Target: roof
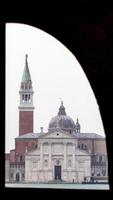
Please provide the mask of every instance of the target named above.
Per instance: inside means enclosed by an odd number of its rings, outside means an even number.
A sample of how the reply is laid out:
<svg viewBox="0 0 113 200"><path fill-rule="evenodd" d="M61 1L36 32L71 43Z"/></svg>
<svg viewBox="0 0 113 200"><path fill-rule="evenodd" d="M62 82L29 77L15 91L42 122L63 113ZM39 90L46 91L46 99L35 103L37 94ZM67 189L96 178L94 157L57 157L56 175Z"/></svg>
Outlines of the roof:
<svg viewBox="0 0 113 200"><path fill-rule="evenodd" d="M39 135L43 134L41 133L29 133L22 135L15 138L16 139L18 139L27 138L25 139L30 138L34 138L34 139L39 137ZM44 134L45 134L45 133L44 132Z"/></svg>
<svg viewBox="0 0 113 200"><path fill-rule="evenodd" d="M76 137L74 138L81 139L104 139L105 137L95 133L77 133L72 135ZM19 136L14 139L34 139L39 138L39 136L47 134L47 132L45 133L30 133Z"/></svg>
<svg viewBox="0 0 113 200"><path fill-rule="evenodd" d="M52 117L52 119L50 120L48 129L50 130L54 129L53 130L56 128L60 128L62 130L67 130L65 131L70 132L70 130L75 130L73 129L77 127L76 126L72 118L68 116L67 115L65 111L65 107L63 105L63 101L61 101L61 106L60 106L58 114L56 116Z"/></svg>
<svg viewBox="0 0 113 200"><path fill-rule="evenodd" d="M66 115L58 115L54 117L53 117L50 122L49 125L49 129L53 129L57 127L62 128L60 129L65 129L63 128L68 129L69 128L74 129L75 128L75 124L73 120L71 120L73 119Z"/></svg>
<svg viewBox="0 0 113 200"><path fill-rule="evenodd" d="M100 139L104 138L104 136L94 133L76 133L76 137L82 139L82 138L84 139L88 138L86 139L98 139L96 138Z"/></svg>

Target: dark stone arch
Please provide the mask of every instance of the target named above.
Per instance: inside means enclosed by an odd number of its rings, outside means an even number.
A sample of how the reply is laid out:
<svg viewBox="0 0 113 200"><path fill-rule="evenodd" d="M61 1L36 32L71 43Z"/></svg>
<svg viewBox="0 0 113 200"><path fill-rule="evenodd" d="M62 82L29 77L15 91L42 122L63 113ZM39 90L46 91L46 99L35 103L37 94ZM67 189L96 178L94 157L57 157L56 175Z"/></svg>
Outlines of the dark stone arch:
<svg viewBox="0 0 113 200"><path fill-rule="evenodd" d="M86 9L87 7L87 3L85 8L75 9L75 12L70 15L66 13L60 14L56 13L51 16L50 17L46 15L42 21L42 15L35 14L30 16L29 12L25 15L21 13L21 18L17 16L12 15L12 17L4 17L3 22L9 22L22 23L34 26L52 35L64 44L76 57L80 63L84 71L87 76L90 83L97 99L97 100L102 118L106 136L108 154L109 168L113 169L112 152L111 154L112 144L112 136L113 128L112 117L113 113L112 108L112 102L113 80L113 33L113 10L112 6L107 7L107 4L104 10L101 9L101 17L99 14L100 10L96 9L96 16L90 8L89 14ZM112 178L113 174L112 170L109 170L109 174L110 182L112 182ZM4 23L3 26L4 29Z"/></svg>

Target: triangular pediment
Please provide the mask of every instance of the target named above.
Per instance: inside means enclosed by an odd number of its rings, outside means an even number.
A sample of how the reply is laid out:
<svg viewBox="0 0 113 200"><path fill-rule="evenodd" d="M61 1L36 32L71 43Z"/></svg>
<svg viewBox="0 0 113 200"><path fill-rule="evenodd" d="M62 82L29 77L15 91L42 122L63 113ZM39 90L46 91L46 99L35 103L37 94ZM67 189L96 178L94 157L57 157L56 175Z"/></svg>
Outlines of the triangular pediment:
<svg viewBox="0 0 113 200"><path fill-rule="evenodd" d="M44 134L39 136L39 138L75 138L75 136L70 133L60 130L52 132L48 132Z"/></svg>

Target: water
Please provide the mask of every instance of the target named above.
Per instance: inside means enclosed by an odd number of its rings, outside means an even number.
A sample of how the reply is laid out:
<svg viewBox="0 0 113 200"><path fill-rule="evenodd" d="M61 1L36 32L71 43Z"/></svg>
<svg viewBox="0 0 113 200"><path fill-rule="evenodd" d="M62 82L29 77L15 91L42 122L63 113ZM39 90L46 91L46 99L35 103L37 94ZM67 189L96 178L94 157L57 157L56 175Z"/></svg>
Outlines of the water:
<svg viewBox="0 0 113 200"><path fill-rule="evenodd" d="M5 187L12 188L42 188L57 189L81 189L96 190L109 190L110 188L109 189L109 184L48 184L44 183L46 184L41 183L37 184L29 184L13 183L7 183L6 182Z"/></svg>

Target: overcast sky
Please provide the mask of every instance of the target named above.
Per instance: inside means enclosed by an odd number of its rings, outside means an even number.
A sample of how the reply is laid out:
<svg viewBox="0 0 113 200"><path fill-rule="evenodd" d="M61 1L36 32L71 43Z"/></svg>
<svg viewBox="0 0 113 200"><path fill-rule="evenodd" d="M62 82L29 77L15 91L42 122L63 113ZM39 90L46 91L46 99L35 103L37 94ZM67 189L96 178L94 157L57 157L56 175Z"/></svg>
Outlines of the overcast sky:
<svg viewBox="0 0 113 200"><path fill-rule="evenodd" d="M19 132L19 117L18 113L19 99L19 94L20 84L25 64L25 54L28 54L28 63L33 85L34 93L34 104L35 108L34 113L34 132L39 132L42 125L45 132L47 131L49 122L53 116L57 115L60 104L62 98L66 111L67 115L69 116L76 122L77 116L81 125L81 132L96 133L104 136L104 131L98 106L95 97L88 80L82 68L78 62L75 57L64 45L55 38L42 30L27 25L21 24L10 23L6 25L6 152L10 152L8 151L15 148L14 142L14 138L18 136Z"/></svg>

